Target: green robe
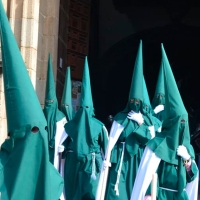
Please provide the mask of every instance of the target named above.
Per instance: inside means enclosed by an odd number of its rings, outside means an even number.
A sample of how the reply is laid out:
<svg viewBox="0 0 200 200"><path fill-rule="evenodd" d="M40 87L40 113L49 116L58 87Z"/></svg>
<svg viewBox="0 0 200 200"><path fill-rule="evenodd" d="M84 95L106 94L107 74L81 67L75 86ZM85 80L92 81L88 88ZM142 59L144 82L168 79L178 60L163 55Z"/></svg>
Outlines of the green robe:
<svg viewBox="0 0 200 200"><path fill-rule="evenodd" d="M42 126L38 126L41 130L36 133L32 133L28 127L23 131L17 132L18 135L21 134L21 138L11 138L6 140L2 145L0 153L0 172L5 178L1 177L0 185L0 189L2 200L55 200L59 199L61 193L63 188L63 181L61 177L54 167L49 161L48 150L48 146L46 137L47 133Z"/></svg>
<svg viewBox="0 0 200 200"><path fill-rule="evenodd" d="M143 85L144 81L143 74L142 44L142 41L140 41L135 63L134 68L129 94L128 102L125 109L117 114L114 118L115 122L123 126L124 128L121 134L117 140L117 142L112 150L110 159L111 165L108 176L105 198L105 200L129 200L139 165L143 152L144 148L146 144L151 138L150 132L148 128L150 121L146 116L143 116L145 122L140 126L134 121L127 118L128 112L133 111L137 113L142 112L142 107L144 98ZM120 163L122 163L121 173L120 174L119 181L117 177L118 175L118 170L120 170ZM116 181L119 182L117 188ZM111 132L110 134L112 135L116 134ZM121 159L123 154L124 156L122 161ZM117 195L119 191L119 197ZM126 142L124 143L120 142Z"/></svg>
<svg viewBox="0 0 200 200"><path fill-rule="evenodd" d="M85 143L83 140L79 141L78 140L77 134L68 131L68 127L75 127L74 121L72 120L65 125L66 132L69 136L66 141L65 144L66 149L65 162L64 174L66 199L73 200L94 200L95 198L96 191L98 184L99 174L103 158L102 159L101 148L105 152L108 140L107 132L103 126L103 124L94 118L90 120L91 129L93 130L92 135L92 142L90 139L89 135L86 134L86 140L84 141L89 141L89 143ZM91 178L92 170L92 155L93 151L95 154L95 170L96 180ZM83 153L84 154L79 154L79 148L76 147L81 144L87 154ZM76 145L78 141L79 145Z"/></svg>
<svg viewBox="0 0 200 200"><path fill-rule="evenodd" d="M159 188L161 187L166 188L174 190L178 190L178 165L174 165L161 160L161 161L157 170L158 178L158 191L157 196L159 200L179 200L183 199L184 200L188 200L188 196L185 190L180 194L180 197L177 192L170 191ZM192 161L191 169L192 173L191 175L187 173L186 169L185 171L185 175L184 184L186 188L186 184L192 181L193 181L197 174L198 170L195 164Z"/></svg>
<svg viewBox="0 0 200 200"><path fill-rule="evenodd" d="M105 200L129 200L131 196L131 192L134 184L135 179L140 162L146 144L151 138L150 132L147 125L143 124L140 126L134 121L125 118L124 123L121 125L126 124L126 125L119 138L112 151L110 162L111 162L111 166L109 172L106 191ZM118 173L121 158L123 145L121 142L125 142L124 155L122 167L120 175L119 184L118 189L119 187L119 196L116 195L115 186L117 178L117 171ZM115 119L119 117L116 115ZM122 113L118 114L121 115Z"/></svg>
<svg viewBox="0 0 200 200"><path fill-rule="evenodd" d="M140 164L140 169L138 172L132 193L132 199L142 200L146 192L148 186L151 180L151 175L156 172L156 170L160 161L159 157L161 160L160 166L158 172L158 178L160 185L160 187L169 188L177 190L177 194L167 195L171 192L165 191L159 191L159 200L167 199L188 200L183 191L186 186L188 176L187 178L185 167L184 168L181 156L177 156L177 148L181 145L185 146L188 152L192 159L194 159L194 152L192 147L190 144L190 136L188 122L188 115L183 103L174 77L168 60L166 54L164 50L163 45L161 45L162 51L162 58L163 76L164 92L156 92L156 94L165 94L160 98L165 101L161 105L165 105L165 116L164 120L162 124L162 131L156 135L156 137L151 140L147 143L147 150L143 156L142 161ZM196 179L194 183L195 188L191 190L194 197L196 194ZM191 167L194 174L193 180L197 173L193 168L195 165ZM156 101L161 100L157 97ZM155 103L155 106L160 104Z"/></svg>

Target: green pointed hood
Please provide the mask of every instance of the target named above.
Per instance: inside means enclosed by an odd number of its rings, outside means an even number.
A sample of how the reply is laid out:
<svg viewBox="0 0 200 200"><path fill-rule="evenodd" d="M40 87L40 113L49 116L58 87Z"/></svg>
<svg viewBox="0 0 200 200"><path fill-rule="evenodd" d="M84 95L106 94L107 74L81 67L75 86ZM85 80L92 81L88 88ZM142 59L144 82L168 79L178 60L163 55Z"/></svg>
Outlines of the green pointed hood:
<svg viewBox="0 0 200 200"><path fill-rule="evenodd" d="M151 126L153 125L155 129L156 132L161 125L161 121L157 118L153 116L153 112L149 97L149 96L146 84L144 77L143 78L143 98L142 109L142 113L144 117L146 125Z"/></svg>
<svg viewBox="0 0 200 200"><path fill-rule="evenodd" d="M64 118L64 114L58 109L58 101L57 101L55 85L54 77L52 63L51 55L49 53L48 60L48 64L47 75L46 84L45 101L44 110L43 110L46 117L48 124L50 119L47 119L51 114L51 121L52 119L56 122L57 122ZM52 116L52 115L54 115L53 119Z"/></svg>
<svg viewBox="0 0 200 200"><path fill-rule="evenodd" d="M72 91L71 80L71 76L70 67L67 67L66 73L65 82L63 93L61 101L61 109L62 111L65 115L68 121L70 121L74 116L75 112L72 105Z"/></svg>
<svg viewBox="0 0 200 200"><path fill-rule="evenodd" d="M138 153L140 146L141 143L146 144L147 141L151 139L151 137L149 133L146 134L146 130L145 132L144 129L138 129L139 126L137 122L128 118L127 116L130 111L132 110L135 112L140 112L143 114L143 103L144 99L143 86L144 79L143 78L143 68L142 47L142 41L140 41L133 72L132 80L129 95L129 100L125 109L117 114L114 118L115 121L125 127L121 135L125 137L126 149L132 157ZM145 112L145 115L143 115L145 125L145 127L148 126L153 125L151 118L148 113ZM139 132L138 132L134 130L139 130Z"/></svg>
<svg viewBox="0 0 200 200"><path fill-rule="evenodd" d="M43 111L46 119L47 121L47 128L49 145L50 149L49 150L50 160L53 164L54 154L55 137L56 129L56 123L62 119L64 118L64 114L58 109L58 104L56 94L54 78L52 66L52 62L50 54L49 53L48 62L48 66L46 84L46 88L45 103Z"/></svg>
<svg viewBox="0 0 200 200"><path fill-rule="evenodd" d="M84 66L82 82L81 93L81 97L80 106L85 107L89 107L89 109L91 112L92 113L94 109L93 107L93 103L91 90L90 77L89 71L88 62L87 56L86 55Z"/></svg>
<svg viewBox="0 0 200 200"><path fill-rule="evenodd" d="M0 156L0 186L1 196L5 199L39 199L48 200L59 199L62 191L63 184L63 180L53 166L49 162L47 139L47 133L45 129L46 125L47 124L38 99L32 84L27 70L21 55L19 49L2 4L0 0L0 32L1 42L4 83L4 88L8 129L10 137L5 140L1 147ZM22 192L22 187L25 192ZM27 176L24 175L26 172Z"/></svg>
<svg viewBox="0 0 200 200"><path fill-rule="evenodd" d="M124 111L122 111L126 113L131 111L132 110L138 113L141 108L143 99L143 65L142 48L142 41L140 41L140 42L137 54L135 63L134 68L131 84L130 90L129 93L129 99L126 107Z"/></svg>
<svg viewBox="0 0 200 200"><path fill-rule="evenodd" d="M153 109L155 109L156 106L161 105L165 105L165 93L164 76L164 68L166 60L164 56L163 56L161 60L160 70L159 71L157 83L156 88L155 94L153 99L152 104ZM154 114L162 123L165 118L165 108L164 110L156 114Z"/></svg>
<svg viewBox="0 0 200 200"><path fill-rule="evenodd" d="M146 85L146 83L144 77L143 78L143 104L147 105L150 109L151 107L151 105L148 92Z"/></svg>
<svg viewBox="0 0 200 200"><path fill-rule="evenodd" d="M48 67L47 72L46 87L45 99L45 103L48 102L46 103L52 102L53 104L53 102L57 103L56 93L55 86L54 77L52 63L51 55L49 53L48 60Z"/></svg>
<svg viewBox="0 0 200 200"><path fill-rule="evenodd" d="M164 81L164 76L163 67L165 66L163 66L165 62L165 58L163 57L161 61L161 64L158 77L156 88L155 94L165 94Z"/></svg>
<svg viewBox="0 0 200 200"><path fill-rule="evenodd" d="M73 150L75 154L79 157L81 157L89 154L93 151L91 145L94 141L97 136L102 130L102 128L103 124L96 119L94 117L94 111L92 97L90 81L90 77L88 63L87 58L86 56L83 72L82 80L81 97L80 107L79 109L72 120L65 124L65 128L66 132L70 137L73 141Z"/></svg>
<svg viewBox="0 0 200 200"><path fill-rule="evenodd" d="M156 155L166 162L176 165L178 165L178 194L181 194L185 186L186 186L185 171L181 157L177 155L177 147L180 145L184 145L187 149L192 158L194 159L194 152L193 148L190 144L190 137L188 119L188 114L185 108L178 89L177 85L170 66L169 62L164 49L163 45L161 43L162 59L163 70L164 78L165 100L165 118L162 125L162 129L161 133L157 134L155 138L150 141L147 145Z"/></svg>
<svg viewBox="0 0 200 200"><path fill-rule="evenodd" d="M163 70L165 63L165 57L162 57L161 62L158 78L156 86L155 94L153 99L152 106L154 108L159 105L165 105L165 94L164 79L164 68Z"/></svg>
<svg viewBox="0 0 200 200"><path fill-rule="evenodd" d="M187 112L184 105L178 89L175 79L170 66L167 56L164 49L163 45L161 45L162 52L162 56L164 71L165 92L166 100L166 106L165 110L166 114L166 118L172 118L176 116L185 115L187 115Z"/></svg>
<svg viewBox="0 0 200 200"><path fill-rule="evenodd" d="M28 71L25 65L17 44L6 15L4 15L5 10L1 6L1 18L0 22L1 32L0 31L1 38L2 60L4 80L4 86L6 109L8 130L9 134L16 130L19 130L28 125L33 125L42 124L46 127L46 121L41 108L39 101L29 77Z"/></svg>
<svg viewBox="0 0 200 200"><path fill-rule="evenodd" d="M143 99L142 108L143 114L150 114L151 116L152 110L152 109L150 101L148 92L146 84L144 77L143 75Z"/></svg>
<svg viewBox="0 0 200 200"><path fill-rule="evenodd" d="M128 122L127 113L128 113L132 110L136 112L138 112L142 109L143 93L143 66L142 47L142 41L140 41L138 50L135 62L133 73L130 90L129 93L129 97L128 102L125 109L117 114L114 118L114 120L118 122L120 124L125 126Z"/></svg>
<svg viewBox="0 0 200 200"><path fill-rule="evenodd" d="M163 69L164 77L165 99L165 113L166 117L162 125L162 132L160 133L153 139L147 144L156 154L158 156L165 161L174 164L178 164L179 157L177 155L176 150L179 145L185 145L189 151L191 156L193 157L193 150L190 144L190 137L188 121L188 114L185 108L182 100L173 74L167 57L164 48L161 44L162 55ZM168 149L168 151L165 150Z"/></svg>
<svg viewBox="0 0 200 200"><path fill-rule="evenodd" d="M129 100L135 98L140 100L143 101L143 89L142 91L143 85L143 64L142 47L142 41L140 41L140 42L136 59L134 67L134 70L132 80L131 86L129 94Z"/></svg>

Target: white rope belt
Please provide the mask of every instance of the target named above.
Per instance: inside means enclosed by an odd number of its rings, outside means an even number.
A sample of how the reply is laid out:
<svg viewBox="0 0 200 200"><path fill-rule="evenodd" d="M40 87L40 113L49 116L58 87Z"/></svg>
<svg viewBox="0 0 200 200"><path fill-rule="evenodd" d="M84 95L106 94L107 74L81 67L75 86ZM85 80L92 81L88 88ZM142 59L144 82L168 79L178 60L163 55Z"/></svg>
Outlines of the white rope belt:
<svg viewBox="0 0 200 200"><path fill-rule="evenodd" d="M95 154L93 151L92 156L92 171L91 178L94 180L96 180L96 175L95 174L96 170L95 159Z"/></svg>
<svg viewBox="0 0 200 200"><path fill-rule="evenodd" d="M170 191L174 192L178 192L178 190L168 189L169 188L158 187L161 189ZM186 191L185 187L183 190L184 191Z"/></svg>
<svg viewBox="0 0 200 200"><path fill-rule="evenodd" d="M117 172L117 178L116 183L114 189L116 193L117 196L119 196L119 191L118 184L119 186L120 175L121 173L123 160L124 156L125 142L121 142L123 145L123 147L121 155L119 168Z"/></svg>
<svg viewBox="0 0 200 200"><path fill-rule="evenodd" d="M167 188L159 187L161 189L174 192L178 192L178 190L175 190Z"/></svg>

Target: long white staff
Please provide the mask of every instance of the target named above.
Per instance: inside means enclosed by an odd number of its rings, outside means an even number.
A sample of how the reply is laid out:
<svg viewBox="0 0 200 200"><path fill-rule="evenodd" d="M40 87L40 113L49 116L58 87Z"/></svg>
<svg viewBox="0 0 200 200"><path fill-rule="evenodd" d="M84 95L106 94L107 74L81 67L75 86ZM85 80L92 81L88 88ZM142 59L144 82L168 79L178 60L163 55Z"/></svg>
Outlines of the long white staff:
<svg viewBox="0 0 200 200"><path fill-rule="evenodd" d="M119 137L124 128L123 126L114 121L111 130L108 145L106 151L105 157L105 161L103 161L107 163L107 166L104 166L104 162L102 165L101 172L98 185L95 199L98 200L104 200L107 183L107 180L109 171L109 167L111 152Z"/></svg>

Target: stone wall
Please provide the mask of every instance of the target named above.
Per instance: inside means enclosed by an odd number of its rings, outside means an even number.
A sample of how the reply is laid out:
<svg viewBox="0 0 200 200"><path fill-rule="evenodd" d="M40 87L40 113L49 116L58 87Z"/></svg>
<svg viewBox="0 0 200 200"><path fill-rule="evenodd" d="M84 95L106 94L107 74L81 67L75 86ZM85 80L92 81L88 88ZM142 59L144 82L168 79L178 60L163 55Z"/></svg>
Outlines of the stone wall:
<svg viewBox="0 0 200 200"><path fill-rule="evenodd" d="M13 31L20 49L32 82L34 87L35 88L42 106L44 105L44 100L46 80L47 69L47 65L48 53L51 53L54 69L54 74L56 78L57 54L59 11L59 7L60 1L58 0L3 0L4 7L7 11L7 14ZM0 68L0 134L0 146L7 136L6 117L4 95L3 91L3 87L2 68Z"/></svg>
<svg viewBox="0 0 200 200"><path fill-rule="evenodd" d="M45 94L46 82L47 66L48 58L48 54L50 53L52 58L54 73L55 80L56 82L57 68L57 59L58 39L58 35L59 13L59 9L60 1L58 0L40 0L39 21L38 42L37 63L36 84L36 89L40 102L43 107L44 103Z"/></svg>
<svg viewBox="0 0 200 200"><path fill-rule="evenodd" d="M69 14L70 0L60 0L60 5L59 16L60 18L59 23L58 42L58 53L57 70L57 74L56 91L58 102L62 101L61 100L62 95L63 91L65 76L67 64L66 66L67 59L68 35L68 30Z"/></svg>
<svg viewBox="0 0 200 200"><path fill-rule="evenodd" d="M6 116L5 107L4 90L3 79L2 70L2 66L1 66L0 67L0 146L3 141L4 141L7 136L7 129ZM5 9L7 12L8 2L9 1L5 0L4 0L2 1ZM1 55L1 50L0 53ZM1 65L1 63L0 64Z"/></svg>
<svg viewBox="0 0 200 200"><path fill-rule="evenodd" d="M7 135L7 128L6 117L5 106L4 93L3 78L2 71L2 67L0 67L0 146L1 144L5 139Z"/></svg>

